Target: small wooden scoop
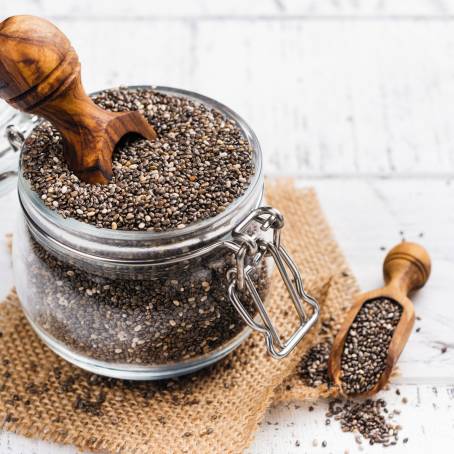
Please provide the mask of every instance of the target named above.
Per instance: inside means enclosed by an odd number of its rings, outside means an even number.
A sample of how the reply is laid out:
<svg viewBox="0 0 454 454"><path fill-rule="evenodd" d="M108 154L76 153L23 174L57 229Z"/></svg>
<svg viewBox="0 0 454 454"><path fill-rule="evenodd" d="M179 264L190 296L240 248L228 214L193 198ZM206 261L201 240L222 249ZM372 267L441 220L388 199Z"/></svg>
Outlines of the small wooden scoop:
<svg viewBox="0 0 454 454"><path fill-rule="evenodd" d="M112 154L117 143L128 133L135 133L151 140L157 137L154 130L139 112L114 113L101 109L86 95L81 82L79 59L67 38L55 25L36 16L12 16L0 23L0 97L19 110L39 115L49 120L57 128L64 138L64 154L70 169L85 182L106 184L112 177Z"/></svg>
<svg viewBox="0 0 454 454"><path fill-rule="evenodd" d="M411 333L415 319L414 307L407 295L424 286L429 277L431 269L431 260L426 250L418 244L409 242L402 242L391 249L384 261L383 268L385 287L362 294L357 297L354 304L348 313L334 341L329 360L328 367L330 376L343 395L341 376L341 362L344 346L350 327L364 303L379 298L387 298L401 305L402 309L402 314L394 333L389 346L386 368L376 385L365 393L360 393L353 395L365 397L375 394L387 384L391 373Z"/></svg>

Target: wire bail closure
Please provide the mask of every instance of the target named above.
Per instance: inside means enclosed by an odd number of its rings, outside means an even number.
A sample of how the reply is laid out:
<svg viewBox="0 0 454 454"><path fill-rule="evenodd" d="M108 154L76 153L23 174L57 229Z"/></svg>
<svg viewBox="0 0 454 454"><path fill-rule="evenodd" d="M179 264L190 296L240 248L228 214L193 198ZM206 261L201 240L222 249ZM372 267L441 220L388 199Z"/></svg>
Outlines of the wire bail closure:
<svg viewBox="0 0 454 454"><path fill-rule="evenodd" d="M230 300L248 326L264 335L267 349L273 358L281 359L287 356L297 345L316 322L319 316L319 306L316 300L305 292L302 277L296 265L281 244L281 230L284 225L284 218L279 211L271 207L261 207L252 211L232 232L233 241L239 246L235 255L236 265L227 272L228 283L228 292ZM251 274L265 257L272 257L286 286L300 321L299 326L286 341L282 341L251 278ZM245 290L249 292L258 312L255 320L241 302L237 292ZM272 242L259 237L257 234L247 232L247 228L254 222L259 224L262 232L272 230L273 234ZM303 303L307 303L311 309L311 315L307 315ZM246 257L250 258L249 263L246 263Z"/></svg>
<svg viewBox="0 0 454 454"><path fill-rule="evenodd" d="M0 195L3 191L2 190L6 180L9 180L17 176L17 170L19 158L19 153L17 153L21 148L25 140L23 132L14 125L9 124L5 130L4 137L6 138L7 146L5 147L2 146L0 150ZM13 114L11 118L8 118L9 121L18 116Z"/></svg>
<svg viewBox="0 0 454 454"><path fill-rule="evenodd" d="M219 242L209 247L201 249L199 253L204 253L220 247L228 247L235 255L236 265L227 271L228 289L229 299L248 326L264 335L267 349L273 358L280 359L287 357L312 327L319 317L319 307L317 301L305 292L302 277L296 265L281 244L281 230L284 225L284 218L279 211L271 207L259 207L253 211L232 230L232 241ZM251 274L265 257L272 257L286 286L300 321L299 326L286 341L282 341L251 278ZM26 135L14 125L9 125L6 131L6 137L11 147L4 152L21 150ZM238 291L248 291L257 309L256 320L252 317L242 303L238 295ZM259 224L262 232L272 231L273 235L272 242L261 238L255 233L248 233L248 228L254 223ZM17 172L5 172L0 174L0 182L8 177ZM309 318L302 303L308 304L312 310ZM33 117L31 122L32 126L39 121ZM0 153L1 158L4 153Z"/></svg>

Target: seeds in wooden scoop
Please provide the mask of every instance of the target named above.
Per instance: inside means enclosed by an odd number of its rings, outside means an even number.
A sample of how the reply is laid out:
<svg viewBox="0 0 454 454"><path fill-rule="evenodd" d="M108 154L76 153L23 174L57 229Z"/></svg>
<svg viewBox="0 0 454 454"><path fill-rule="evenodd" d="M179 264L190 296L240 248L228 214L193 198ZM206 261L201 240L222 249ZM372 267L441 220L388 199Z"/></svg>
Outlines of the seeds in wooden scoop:
<svg viewBox="0 0 454 454"><path fill-rule="evenodd" d="M80 181L68 168L64 159L62 139L59 133L47 122L37 128L28 140L23 155L23 175L48 207L67 217L108 229L161 231L184 228L188 225L219 214L245 191L254 172L251 147L238 125L219 111L182 97L161 94L150 89L121 89L107 90L94 97L94 101L103 108L114 111L140 111L153 126L158 136L156 140L132 139L118 146L113 157L113 178L108 185L94 185Z"/></svg>
<svg viewBox="0 0 454 454"><path fill-rule="evenodd" d="M380 444L385 447L397 444L402 427L394 421L394 416L400 414L398 410L388 410L386 401L382 399L370 400L334 398L329 403L329 408L325 415L325 425L331 425L331 420L339 421L342 432L356 432L355 442L362 447L363 443ZM370 357L374 360L360 367L368 371L377 369L378 378L383 362L379 363L378 358L382 358L383 347L386 353L393 332L401 315L401 306L388 299L379 299L368 302L362 309L355 320L355 327L358 334L351 336L347 340L352 352L361 353L356 357L352 355L342 359L352 371L352 382L345 384L350 387L354 386L355 370L358 356ZM328 361L332 345L331 339L336 335L337 327L331 323L326 326L321 333L325 336L324 340L310 348L301 361L299 367L299 375L306 386L315 387L323 385L329 389L332 385L328 372ZM377 348L372 339L363 336L364 342L359 342L359 334L368 329L374 330L376 336L383 339L386 346L381 346ZM310 406L309 411L314 409Z"/></svg>
<svg viewBox="0 0 454 454"><path fill-rule="evenodd" d="M398 303L386 298L379 298L367 302L362 306L350 328L345 341L343 353L341 359L341 377L343 389L346 394L354 394L367 392L378 382L385 369L389 346L395 329L401 317L402 309Z"/></svg>

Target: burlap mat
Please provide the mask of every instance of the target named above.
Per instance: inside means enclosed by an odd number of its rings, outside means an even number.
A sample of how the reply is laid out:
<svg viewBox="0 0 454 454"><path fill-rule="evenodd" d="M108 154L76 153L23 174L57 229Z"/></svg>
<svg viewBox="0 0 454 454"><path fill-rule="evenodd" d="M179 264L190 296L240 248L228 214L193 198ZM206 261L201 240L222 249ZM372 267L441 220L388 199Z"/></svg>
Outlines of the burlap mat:
<svg viewBox="0 0 454 454"><path fill-rule="evenodd" d="M274 401L292 398L301 399L317 397L326 393L326 389L305 387L295 372L299 361L306 350L320 339L319 327L313 330L290 357L278 362L267 356L262 336L255 333L229 357L209 369L180 379L157 382L137 383L101 378L77 369L59 358L43 345L31 329L20 310L16 294L12 292L0 307L0 417L3 421L3 428L30 437L74 445L84 450L121 453L239 453L252 442L258 424L270 404ZM338 323L357 288L343 257L331 234L313 190L296 190L288 183L268 186L268 203L282 211L287 219L283 235L285 245L302 270L307 290L318 298L322 309L322 321ZM288 321L294 319L283 283L275 276L268 304L272 317L285 333L295 327Z"/></svg>

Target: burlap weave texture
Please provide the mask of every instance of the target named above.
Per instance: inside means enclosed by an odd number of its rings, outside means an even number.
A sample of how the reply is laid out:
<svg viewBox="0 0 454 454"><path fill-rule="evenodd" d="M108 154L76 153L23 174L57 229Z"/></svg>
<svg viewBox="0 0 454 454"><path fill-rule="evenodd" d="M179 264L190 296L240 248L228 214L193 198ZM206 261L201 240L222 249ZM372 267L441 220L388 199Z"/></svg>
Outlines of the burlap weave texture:
<svg viewBox="0 0 454 454"><path fill-rule="evenodd" d="M291 356L278 362L267 355L261 334L254 334L231 355L211 368L177 380L143 383L135 383L100 378L71 366L44 346L33 332L21 312L16 294L12 292L0 307L0 415L3 421L3 428L30 437L74 445L83 450L120 453L239 453L252 442L258 423L271 403L280 400L314 398L326 394L326 390L305 387L295 372L303 353L321 337L316 326ZM267 201L284 213L286 225L283 234L284 244L301 269L307 290L320 301L323 320L339 321L358 288L330 231L313 190L296 190L289 182L268 185ZM295 317L287 297L285 287L276 272L267 304L273 319L284 334L295 328Z"/></svg>

